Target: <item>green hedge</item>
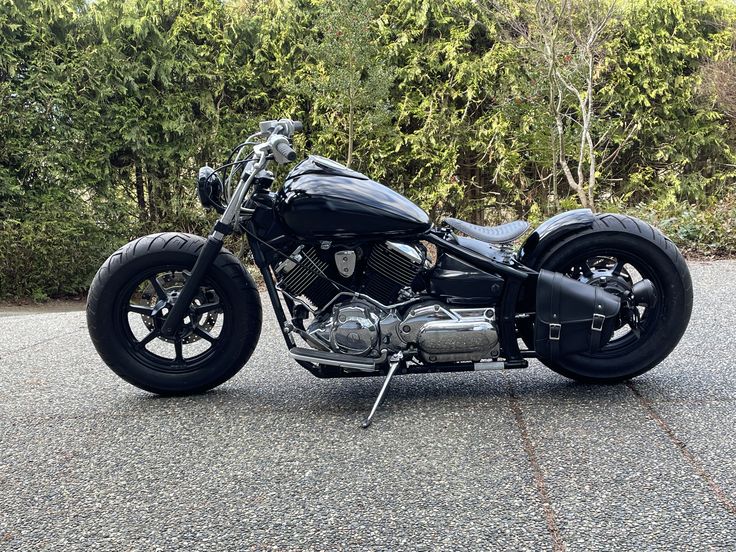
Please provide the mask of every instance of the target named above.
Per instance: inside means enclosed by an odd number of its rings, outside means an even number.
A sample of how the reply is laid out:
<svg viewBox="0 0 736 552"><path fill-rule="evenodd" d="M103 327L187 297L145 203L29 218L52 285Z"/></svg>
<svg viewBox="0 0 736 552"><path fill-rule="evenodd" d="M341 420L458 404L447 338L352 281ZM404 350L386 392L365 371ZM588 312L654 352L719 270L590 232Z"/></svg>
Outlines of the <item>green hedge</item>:
<svg viewBox="0 0 736 552"><path fill-rule="evenodd" d="M82 294L86 291L93 276L106 257L126 240L108 231L103 230L93 221L76 213L38 213L35 218L23 221L8 219L0 221L0 297L13 298L31 298L40 302L47 298Z"/></svg>
<svg viewBox="0 0 736 552"><path fill-rule="evenodd" d="M559 32L586 32L589 14L607 2L528 0L262 0L0 0L0 298L60 296L84 292L96 268L113 249L134 236L158 230L205 231L209 223L197 204L192 187L198 166L223 162L228 150L264 119L286 116L303 120L306 130L294 143L299 154L317 153L342 161L405 194L438 219L449 214L487 225L518 217L538 222L562 209L577 207L578 196L569 188L560 168L548 74L535 48L528 48L523 35L539 40L539 6L571 10ZM655 223L685 249L710 256L735 253L733 187L736 172L736 5L730 0L626 0L619 2L595 55L592 137L600 146L593 198L599 210L627 211ZM560 95L566 156L577 170L580 140L579 97L563 91ZM571 39L561 42L555 62L581 91L583 58Z"/></svg>

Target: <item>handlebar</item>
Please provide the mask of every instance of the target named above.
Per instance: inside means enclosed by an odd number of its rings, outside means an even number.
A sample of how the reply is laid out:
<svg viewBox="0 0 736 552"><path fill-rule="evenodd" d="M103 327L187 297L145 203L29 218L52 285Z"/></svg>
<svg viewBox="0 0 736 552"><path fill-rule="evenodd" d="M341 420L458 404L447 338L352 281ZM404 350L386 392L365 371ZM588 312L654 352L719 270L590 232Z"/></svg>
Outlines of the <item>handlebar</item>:
<svg viewBox="0 0 736 552"><path fill-rule="evenodd" d="M259 131L249 137L232 152L237 152L234 162L229 161L217 170L230 166L230 172L224 183L224 194L227 201L227 206L221 220L230 225L243 205L243 202L256 176L266 167L269 160L273 160L282 165L296 160L297 155L291 146L290 140L294 133L303 131L303 124L299 121L288 119L261 121L259 125ZM232 180L239 167L243 168L240 175L240 179L234 192L231 191ZM241 160L241 156L246 146L253 146L252 153ZM263 141L256 141L259 137Z"/></svg>
<svg viewBox="0 0 736 552"><path fill-rule="evenodd" d="M297 156L296 152L292 149L288 142L284 141L277 143L275 147L276 150L285 160L290 162L295 160Z"/></svg>
<svg viewBox="0 0 736 552"><path fill-rule="evenodd" d="M259 124L261 135L268 135L268 138L261 144L255 145L254 150L257 154L269 156L279 164L284 164L295 161L298 154L291 148L290 140L294 133L299 132L303 130L303 125L300 121L296 121L288 119L261 121Z"/></svg>
<svg viewBox="0 0 736 552"><path fill-rule="evenodd" d="M279 120L273 120L261 121L259 124L260 131L265 134L271 134L277 131L279 134L290 137L295 133L303 131L303 124L299 121L288 119L281 119Z"/></svg>

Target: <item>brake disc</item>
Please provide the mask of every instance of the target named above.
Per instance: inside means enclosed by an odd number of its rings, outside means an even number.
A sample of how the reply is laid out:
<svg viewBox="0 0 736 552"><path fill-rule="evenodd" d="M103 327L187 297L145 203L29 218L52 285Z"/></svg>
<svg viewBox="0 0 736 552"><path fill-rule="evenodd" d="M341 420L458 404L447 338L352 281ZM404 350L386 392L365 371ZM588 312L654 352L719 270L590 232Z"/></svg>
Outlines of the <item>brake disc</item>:
<svg viewBox="0 0 736 552"><path fill-rule="evenodd" d="M193 332L196 327L208 332L215 326L219 315L218 311L210 311L199 316L197 320L192 320L190 324L185 324L181 343L186 344L194 343L203 338ZM181 272L175 272L162 275L158 277L162 287L171 298L177 297L186 282L186 276ZM214 290L207 290L200 287L192 301L196 304L204 304L214 302L218 299ZM146 286L141 292L143 298L149 300L152 308L158 298L152 283L148 282ZM149 331L153 331L156 327L154 318L146 315L141 315L141 319ZM159 336L158 339L170 343L174 343L174 339Z"/></svg>

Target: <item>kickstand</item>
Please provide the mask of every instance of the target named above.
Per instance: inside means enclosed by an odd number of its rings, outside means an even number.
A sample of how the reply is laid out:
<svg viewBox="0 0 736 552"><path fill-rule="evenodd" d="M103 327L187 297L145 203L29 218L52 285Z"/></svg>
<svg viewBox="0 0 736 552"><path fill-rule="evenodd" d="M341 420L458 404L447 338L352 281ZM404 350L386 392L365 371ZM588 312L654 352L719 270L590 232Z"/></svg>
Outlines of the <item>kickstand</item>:
<svg viewBox="0 0 736 552"><path fill-rule="evenodd" d="M383 400L390 382L397 368L404 363L400 354L392 358L389 362L389 369L381 389L372 408L370 413L362 423L364 429L369 427L376 412Z"/></svg>

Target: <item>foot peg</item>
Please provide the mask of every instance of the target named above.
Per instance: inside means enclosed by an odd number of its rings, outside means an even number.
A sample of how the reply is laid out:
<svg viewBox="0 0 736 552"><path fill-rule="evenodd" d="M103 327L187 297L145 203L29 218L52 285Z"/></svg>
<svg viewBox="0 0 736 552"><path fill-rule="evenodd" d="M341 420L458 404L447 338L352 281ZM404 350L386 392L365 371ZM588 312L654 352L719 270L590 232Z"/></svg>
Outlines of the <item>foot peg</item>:
<svg viewBox="0 0 736 552"><path fill-rule="evenodd" d="M378 408L384 399L387 390L390 382L397 368L405 363L400 353L389 361L389 369L381 389L369 414L362 423L362 427L365 429L369 427Z"/></svg>

